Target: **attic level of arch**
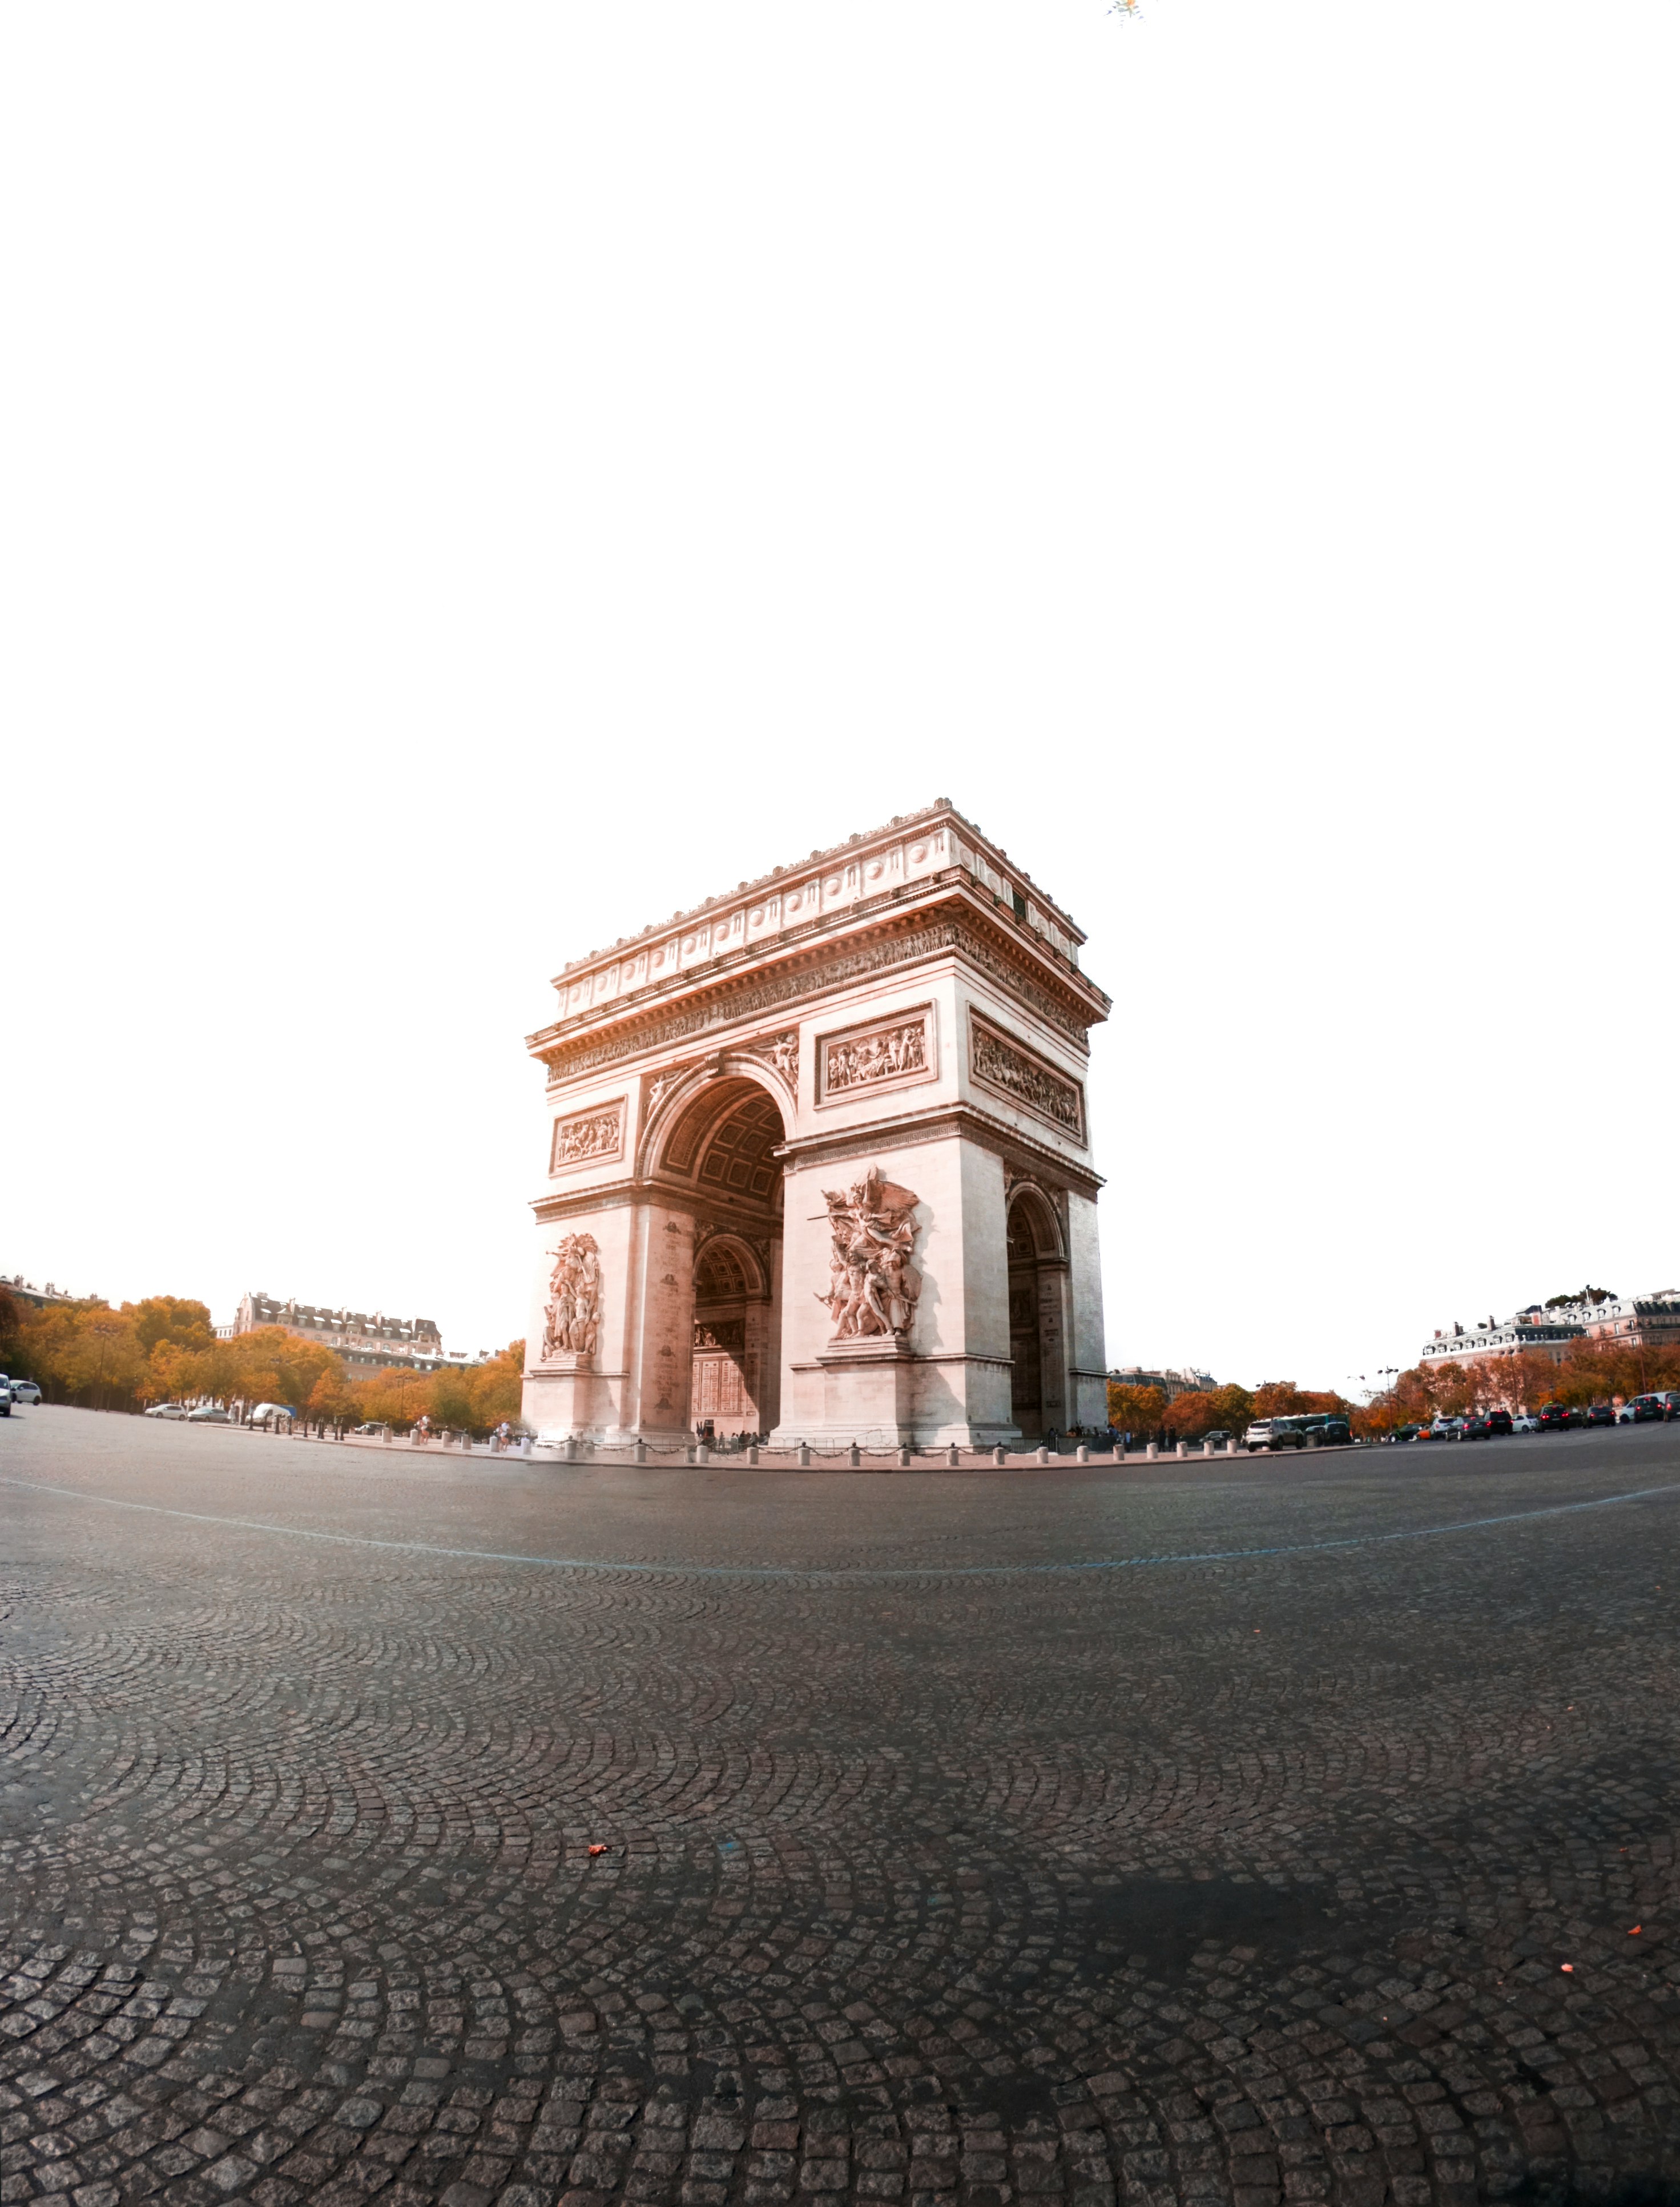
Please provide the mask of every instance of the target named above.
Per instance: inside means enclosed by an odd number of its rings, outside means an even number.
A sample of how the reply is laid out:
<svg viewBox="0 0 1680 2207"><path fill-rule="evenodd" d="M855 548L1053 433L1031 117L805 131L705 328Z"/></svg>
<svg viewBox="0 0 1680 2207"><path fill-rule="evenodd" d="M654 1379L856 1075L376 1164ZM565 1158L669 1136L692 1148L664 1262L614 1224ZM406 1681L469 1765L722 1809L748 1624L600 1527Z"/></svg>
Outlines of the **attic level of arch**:
<svg viewBox="0 0 1680 2207"><path fill-rule="evenodd" d="M561 1017L527 1038L527 1048L545 1063L551 1083L576 1079L621 1058L666 1050L684 1038L782 1010L835 986L947 948L966 955L1083 1050L1088 1027L1107 1017L1111 1002L1067 955L1015 914L1011 902L966 866L954 864L799 923L782 926L672 968L667 976L621 982L612 972L586 974L564 991Z"/></svg>

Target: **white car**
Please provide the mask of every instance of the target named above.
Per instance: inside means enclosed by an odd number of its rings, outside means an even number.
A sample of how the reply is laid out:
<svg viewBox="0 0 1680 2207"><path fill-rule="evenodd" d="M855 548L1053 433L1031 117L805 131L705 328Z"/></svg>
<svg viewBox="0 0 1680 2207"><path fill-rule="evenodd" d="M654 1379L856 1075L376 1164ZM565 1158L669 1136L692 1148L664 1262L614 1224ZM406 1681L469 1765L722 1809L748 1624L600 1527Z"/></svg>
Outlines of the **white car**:
<svg viewBox="0 0 1680 2207"><path fill-rule="evenodd" d="M250 1426L267 1427L283 1420L290 1421L296 1415L290 1406L272 1403L260 1403L253 1408L249 1420Z"/></svg>
<svg viewBox="0 0 1680 2207"><path fill-rule="evenodd" d="M1513 1415L1511 1428L1512 1433L1525 1432L1538 1432L1540 1429L1540 1421L1537 1417L1524 1413Z"/></svg>
<svg viewBox="0 0 1680 2207"><path fill-rule="evenodd" d="M148 1417L175 1420L185 1420L190 1415L186 1407L177 1403L167 1403L149 1407L143 1415Z"/></svg>
<svg viewBox="0 0 1680 2207"><path fill-rule="evenodd" d="M40 1390L35 1382L27 1379L9 1379L0 1383L9 1387L13 1402L39 1404L41 1400Z"/></svg>

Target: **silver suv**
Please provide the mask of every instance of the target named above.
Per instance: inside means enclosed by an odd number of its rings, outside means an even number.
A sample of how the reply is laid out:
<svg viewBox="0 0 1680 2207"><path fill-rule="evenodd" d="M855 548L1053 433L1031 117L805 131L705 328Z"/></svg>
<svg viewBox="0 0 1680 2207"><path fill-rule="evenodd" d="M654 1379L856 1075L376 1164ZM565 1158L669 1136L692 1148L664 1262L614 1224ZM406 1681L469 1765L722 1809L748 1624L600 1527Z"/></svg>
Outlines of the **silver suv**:
<svg viewBox="0 0 1680 2207"><path fill-rule="evenodd" d="M1281 1417L1255 1420L1247 1428L1244 1447L1251 1453L1264 1449L1275 1452L1288 1448L1300 1449L1304 1444L1303 1421L1299 1418Z"/></svg>

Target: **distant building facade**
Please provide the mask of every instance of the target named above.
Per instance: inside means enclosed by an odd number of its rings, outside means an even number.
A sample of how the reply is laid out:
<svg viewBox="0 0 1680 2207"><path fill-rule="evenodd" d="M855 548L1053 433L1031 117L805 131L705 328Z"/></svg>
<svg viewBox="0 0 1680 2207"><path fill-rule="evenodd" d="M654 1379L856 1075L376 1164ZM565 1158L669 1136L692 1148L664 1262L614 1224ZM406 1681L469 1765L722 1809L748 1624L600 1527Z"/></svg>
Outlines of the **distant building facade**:
<svg viewBox="0 0 1680 2207"><path fill-rule="evenodd" d="M380 1370L401 1370L423 1373L473 1364L464 1352L445 1352L436 1323L426 1319L403 1320L338 1308L303 1305L258 1292L245 1295L232 1324L215 1328L218 1337L230 1338L262 1328L275 1327L332 1349L353 1372L365 1374Z"/></svg>
<svg viewBox="0 0 1680 2207"><path fill-rule="evenodd" d="M1158 1387L1169 1401L1185 1392L1213 1391L1217 1384L1211 1375L1190 1367L1178 1369L1146 1369L1143 1367L1111 1368L1107 1378L1116 1384L1140 1387Z"/></svg>
<svg viewBox="0 0 1680 2207"><path fill-rule="evenodd" d="M49 1282L42 1289L25 1281L23 1274L0 1277L0 1284L16 1300L39 1308L70 1306L83 1302L98 1302L101 1300L96 1293L81 1297Z"/></svg>
<svg viewBox="0 0 1680 2207"><path fill-rule="evenodd" d="M1468 1329L1455 1321L1450 1330L1440 1330L1421 1352L1420 1363L1426 1368L1539 1351L1561 1364L1571 1343L1585 1337L1629 1347L1680 1346L1680 1290L1668 1289L1633 1296L1528 1307L1502 1323L1491 1316Z"/></svg>

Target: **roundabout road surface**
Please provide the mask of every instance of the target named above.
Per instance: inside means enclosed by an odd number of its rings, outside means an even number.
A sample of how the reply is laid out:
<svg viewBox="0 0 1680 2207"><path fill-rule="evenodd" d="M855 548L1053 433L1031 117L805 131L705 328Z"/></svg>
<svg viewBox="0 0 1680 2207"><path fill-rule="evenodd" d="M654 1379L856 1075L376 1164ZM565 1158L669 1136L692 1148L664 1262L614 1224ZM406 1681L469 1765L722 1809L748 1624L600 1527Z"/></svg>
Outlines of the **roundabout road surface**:
<svg viewBox="0 0 1680 2207"><path fill-rule="evenodd" d="M1657 1427L1276 1462L862 1475L450 1462L43 1408L0 1424L5 1628L0 2088L3 2200L348 2202L837 2207L841 2197L933 2206L1343 2201L1354 2207L1680 2198L1680 1923L1674 1867L1680 1430Z"/></svg>

